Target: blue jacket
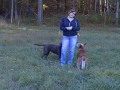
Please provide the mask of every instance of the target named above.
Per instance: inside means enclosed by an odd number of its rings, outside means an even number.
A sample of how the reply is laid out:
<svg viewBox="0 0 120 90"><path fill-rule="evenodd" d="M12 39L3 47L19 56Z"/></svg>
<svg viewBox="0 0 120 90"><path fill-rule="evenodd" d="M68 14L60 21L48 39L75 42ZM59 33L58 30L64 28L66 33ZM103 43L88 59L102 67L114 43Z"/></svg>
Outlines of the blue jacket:
<svg viewBox="0 0 120 90"><path fill-rule="evenodd" d="M81 30L80 29L80 24L78 20L79 19L73 18L75 19L70 22L67 18L68 17L64 17L61 19L60 26L60 30L63 31L63 35L66 36L73 36L77 35L77 31ZM68 30L64 27L68 27L71 26L73 27L72 30Z"/></svg>

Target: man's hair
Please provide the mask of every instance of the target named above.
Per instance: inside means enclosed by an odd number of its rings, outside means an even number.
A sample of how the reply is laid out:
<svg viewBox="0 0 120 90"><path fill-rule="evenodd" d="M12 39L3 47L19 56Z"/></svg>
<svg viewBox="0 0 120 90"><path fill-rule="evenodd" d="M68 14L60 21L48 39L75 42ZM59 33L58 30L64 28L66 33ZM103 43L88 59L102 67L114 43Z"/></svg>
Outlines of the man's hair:
<svg viewBox="0 0 120 90"><path fill-rule="evenodd" d="M76 12L76 10L74 9L70 9L68 12L68 14L73 13L71 12Z"/></svg>

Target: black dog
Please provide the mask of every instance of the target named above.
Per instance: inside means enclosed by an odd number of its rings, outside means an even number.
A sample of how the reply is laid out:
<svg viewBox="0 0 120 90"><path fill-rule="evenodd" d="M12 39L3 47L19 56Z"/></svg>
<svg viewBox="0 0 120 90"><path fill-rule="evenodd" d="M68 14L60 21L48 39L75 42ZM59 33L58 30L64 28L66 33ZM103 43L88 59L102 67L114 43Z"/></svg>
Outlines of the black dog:
<svg viewBox="0 0 120 90"><path fill-rule="evenodd" d="M51 52L58 55L60 59L61 54L61 50L62 44L60 43L59 45L49 44L33 44L39 46L44 46L43 51L43 53L41 57L41 58L45 57L46 59L50 52Z"/></svg>

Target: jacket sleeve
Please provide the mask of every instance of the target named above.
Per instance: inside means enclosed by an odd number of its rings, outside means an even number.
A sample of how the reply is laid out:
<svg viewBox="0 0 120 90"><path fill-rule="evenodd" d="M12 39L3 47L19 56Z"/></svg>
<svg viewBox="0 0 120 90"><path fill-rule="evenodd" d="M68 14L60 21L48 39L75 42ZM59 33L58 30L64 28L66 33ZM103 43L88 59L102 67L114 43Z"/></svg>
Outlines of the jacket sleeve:
<svg viewBox="0 0 120 90"><path fill-rule="evenodd" d="M73 30L78 31L80 30L80 21L79 23L78 19L75 20L76 27L73 27Z"/></svg>
<svg viewBox="0 0 120 90"><path fill-rule="evenodd" d="M60 22L60 30L65 31L63 30L67 30L65 26L64 25L64 18L62 18Z"/></svg>

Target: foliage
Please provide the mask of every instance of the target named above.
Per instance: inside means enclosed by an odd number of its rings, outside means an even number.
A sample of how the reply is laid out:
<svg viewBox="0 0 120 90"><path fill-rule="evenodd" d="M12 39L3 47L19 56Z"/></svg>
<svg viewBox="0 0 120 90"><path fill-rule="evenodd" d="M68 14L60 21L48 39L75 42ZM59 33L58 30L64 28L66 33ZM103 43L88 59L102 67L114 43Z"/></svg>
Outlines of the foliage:
<svg viewBox="0 0 120 90"><path fill-rule="evenodd" d="M13 19L14 23L15 22L19 22L19 19L21 19L21 23L27 22L32 22L28 20L29 19L30 20L30 18L34 19L37 23L39 20L37 19L41 17L41 21L47 18L51 18L57 15L65 15L69 9L73 6L75 6L76 7L72 7L76 9L78 14L83 15L89 15L88 17L84 17L80 19L85 19L84 22L86 21L86 23L94 23L99 24L97 23L111 24L117 20L115 16L116 8L116 0L83 0L41 0L43 1L43 16L45 17L42 17L42 14L39 15L38 12L39 11L39 13L42 13L42 10L39 10L38 9L38 1L36 0L14 0L13 7L13 18L12 17L11 7L11 0L0 0L0 16L4 17L4 21L9 22L11 18ZM101 5L99 1L103 2L101 3ZM27 21L25 22L26 18L27 18ZM108 7L105 6L109 5L108 6ZM112 17L109 16L113 15L112 16ZM44 21L43 21L44 23L46 22ZM107 14L106 16L104 15ZM105 3L106 1L106 5ZM105 12L106 10L106 14Z"/></svg>
<svg viewBox="0 0 120 90"><path fill-rule="evenodd" d="M96 24L100 24L104 23L104 16L102 15L94 15L90 14L92 15L88 15L86 16L84 15L78 16L82 24L83 23L89 23Z"/></svg>

